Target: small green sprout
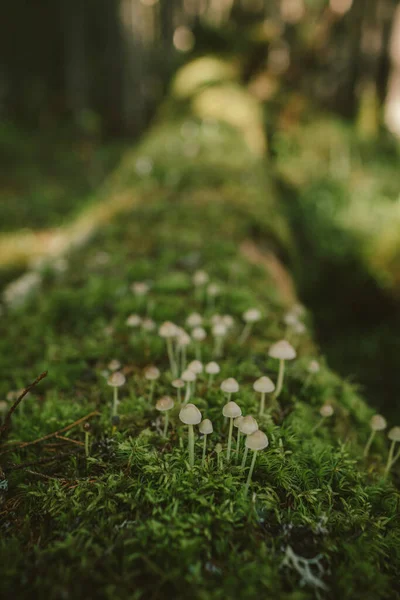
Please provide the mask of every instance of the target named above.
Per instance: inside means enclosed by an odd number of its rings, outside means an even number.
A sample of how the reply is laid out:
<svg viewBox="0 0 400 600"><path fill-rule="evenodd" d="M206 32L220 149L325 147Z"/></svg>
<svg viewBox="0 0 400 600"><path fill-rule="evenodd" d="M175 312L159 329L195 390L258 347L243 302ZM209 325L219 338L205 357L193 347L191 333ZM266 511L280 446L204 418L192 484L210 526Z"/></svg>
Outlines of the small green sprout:
<svg viewBox="0 0 400 600"><path fill-rule="evenodd" d="M194 430L193 426L199 424L202 419L201 413L197 407L193 404L189 403L182 408L179 414L179 418L184 424L188 425L188 439L189 461L189 465L192 469L194 465Z"/></svg>
<svg viewBox="0 0 400 600"><path fill-rule="evenodd" d="M372 416L370 423L371 432L363 453L364 458L367 458L371 446L377 431L383 431L387 426L387 421L381 414L377 414Z"/></svg>

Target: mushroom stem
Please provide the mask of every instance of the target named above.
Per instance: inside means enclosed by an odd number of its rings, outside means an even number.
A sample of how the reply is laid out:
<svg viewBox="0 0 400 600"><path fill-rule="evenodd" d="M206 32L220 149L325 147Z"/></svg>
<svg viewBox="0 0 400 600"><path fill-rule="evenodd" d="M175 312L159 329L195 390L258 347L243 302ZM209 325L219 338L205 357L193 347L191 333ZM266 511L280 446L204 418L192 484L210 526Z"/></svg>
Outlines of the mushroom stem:
<svg viewBox="0 0 400 600"><path fill-rule="evenodd" d="M279 359L279 368L277 384L274 396L276 400L280 394L282 390L284 377L285 367L285 360L283 359Z"/></svg>
<svg viewBox="0 0 400 600"><path fill-rule="evenodd" d="M179 387L177 390L177 397L178 403L181 403L182 399L181 394L181 390Z"/></svg>
<svg viewBox="0 0 400 600"><path fill-rule="evenodd" d="M325 417L322 417L313 428L312 427L311 433L313 433L321 426L325 419Z"/></svg>
<svg viewBox="0 0 400 600"><path fill-rule="evenodd" d="M400 450L399 450L392 460L390 467L391 468L397 461L400 457Z"/></svg>
<svg viewBox="0 0 400 600"><path fill-rule="evenodd" d="M186 348L184 345L181 350L181 370L182 372L185 370L186 366Z"/></svg>
<svg viewBox="0 0 400 600"><path fill-rule="evenodd" d="M372 430L370 434L369 438L364 449L363 455L365 459L368 456L371 445L376 434L376 430Z"/></svg>
<svg viewBox="0 0 400 600"><path fill-rule="evenodd" d="M191 389L190 382L187 382L186 385L186 389L185 396L183 404L187 404L191 396Z"/></svg>
<svg viewBox="0 0 400 600"><path fill-rule="evenodd" d="M246 341L250 334L252 330L252 323L248 322L245 326L239 338L239 343L242 344Z"/></svg>
<svg viewBox="0 0 400 600"><path fill-rule="evenodd" d="M195 352L196 360L200 360L201 362L201 345L199 341L195 346Z"/></svg>
<svg viewBox="0 0 400 600"><path fill-rule="evenodd" d="M155 380L152 380L150 384L149 401L150 405L153 401L155 385Z"/></svg>
<svg viewBox="0 0 400 600"><path fill-rule="evenodd" d="M118 387L114 387L113 398L112 417L116 416L118 412Z"/></svg>
<svg viewBox="0 0 400 600"><path fill-rule="evenodd" d="M230 460L231 448L232 437L233 427L233 418L230 418L228 440L227 454L227 458L228 462Z"/></svg>
<svg viewBox="0 0 400 600"><path fill-rule="evenodd" d="M236 452L236 462L237 462L239 457L240 443L240 439L241 433L239 427L238 429L237 439Z"/></svg>
<svg viewBox="0 0 400 600"><path fill-rule="evenodd" d="M191 469L194 465L194 430L193 425L190 424L188 425L189 429L188 435L189 455L189 463Z"/></svg>
<svg viewBox="0 0 400 600"><path fill-rule="evenodd" d="M165 416L164 428L163 433L163 437L167 437L167 432L169 420L169 416L168 411L166 411Z"/></svg>
<svg viewBox="0 0 400 600"><path fill-rule="evenodd" d="M248 453L248 448L246 445L245 450L243 456L242 462L241 464L241 468L244 469L246 464Z"/></svg>
<svg viewBox="0 0 400 600"><path fill-rule="evenodd" d="M245 487L245 495L247 495L250 484L252 477L253 472L256 461L257 454L257 450L254 450L250 468L247 479Z"/></svg>
<svg viewBox="0 0 400 600"><path fill-rule="evenodd" d="M215 336L214 355L216 357L221 357L223 352L223 337L221 336L217 336L216 338Z"/></svg>
<svg viewBox="0 0 400 600"><path fill-rule="evenodd" d="M395 445L395 440L392 440L386 465L384 473L385 478L387 476L389 472L393 462L393 457Z"/></svg>
<svg viewBox="0 0 400 600"><path fill-rule="evenodd" d="M171 371L174 377L178 376L177 375L177 367L174 355L173 344L171 337L167 337L166 340L167 347L167 351L169 359Z"/></svg>
<svg viewBox="0 0 400 600"><path fill-rule="evenodd" d="M265 406L265 392L261 392L260 410L259 414L262 415L264 414Z"/></svg>
<svg viewBox="0 0 400 600"><path fill-rule="evenodd" d="M203 446L202 461L202 465L204 465L205 461L206 450L207 442L207 434L205 434L204 437Z"/></svg>
<svg viewBox="0 0 400 600"><path fill-rule="evenodd" d="M210 374L209 376L208 383L208 390L212 385L214 377L214 374Z"/></svg>
<svg viewBox="0 0 400 600"><path fill-rule="evenodd" d="M87 431L85 431L85 456L87 459L90 455L89 440L89 432Z"/></svg>

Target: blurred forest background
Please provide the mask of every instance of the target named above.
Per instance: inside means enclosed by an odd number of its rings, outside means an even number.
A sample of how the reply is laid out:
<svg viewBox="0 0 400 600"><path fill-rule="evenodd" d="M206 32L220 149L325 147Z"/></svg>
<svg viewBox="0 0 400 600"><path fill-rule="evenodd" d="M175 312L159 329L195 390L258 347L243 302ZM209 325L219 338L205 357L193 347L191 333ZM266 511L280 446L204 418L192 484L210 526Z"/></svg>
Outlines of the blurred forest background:
<svg viewBox="0 0 400 600"><path fill-rule="evenodd" d="M297 254L290 261L302 299L314 316L317 337L332 366L345 376L360 382L372 403L390 413L399 415L400 382L397 374L400 357L400 183L399 160L400 112L400 12L397 0L36 0L14 0L3 7L0 23L0 234L54 227L73 217L85 206L95 201L95 192L131 146L149 127L177 68L192 58L218 54L231 62L245 87L262 103L266 138L265 167L273 179L296 242ZM26 267L3 254L0 284L8 282ZM225 75L212 73L212 63L203 63L211 78Z"/></svg>

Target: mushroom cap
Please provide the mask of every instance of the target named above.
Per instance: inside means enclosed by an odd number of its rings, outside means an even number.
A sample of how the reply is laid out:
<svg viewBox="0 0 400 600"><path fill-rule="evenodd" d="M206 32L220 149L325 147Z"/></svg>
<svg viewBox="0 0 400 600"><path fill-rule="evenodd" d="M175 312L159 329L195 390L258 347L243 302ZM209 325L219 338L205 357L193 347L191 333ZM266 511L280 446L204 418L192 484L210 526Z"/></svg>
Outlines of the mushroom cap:
<svg viewBox="0 0 400 600"><path fill-rule="evenodd" d="M245 443L246 447L254 451L257 450L261 450L265 448L269 445L269 441L267 435L258 428L255 432L247 436Z"/></svg>
<svg viewBox="0 0 400 600"><path fill-rule="evenodd" d="M159 369L155 366L148 366L144 371L144 376L147 380L151 381L156 380L160 377L160 373Z"/></svg>
<svg viewBox="0 0 400 600"><path fill-rule="evenodd" d="M240 429L240 425L244 417L243 416L239 416L235 418L233 423L235 427Z"/></svg>
<svg viewBox="0 0 400 600"><path fill-rule="evenodd" d="M293 331L298 335L303 335L306 331L306 326L301 322L299 321L295 323L293 327Z"/></svg>
<svg viewBox="0 0 400 600"><path fill-rule="evenodd" d="M314 374L319 372L320 368L319 362L315 360L311 360L309 364L307 370L310 373Z"/></svg>
<svg viewBox="0 0 400 600"><path fill-rule="evenodd" d="M381 431L387 428L387 422L386 420L383 416L379 414L376 414L371 417L370 422L370 426L373 431Z"/></svg>
<svg viewBox="0 0 400 600"><path fill-rule="evenodd" d="M188 364L187 369L195 373L196 375L202 373L203 369L203 364L201 361L197 360L193 360Z"/></svg>
<svg viewBox="0 0 400 600"><path fill-rule="evenodd" d="M197 327L192 330L192 338L197 341L203 341L207 336L207 334L204 328L202 327Z"/></svg>
<svg viewBox="0 0 400 600"><path fill-rule="evenodd" d="M205 366L205 372L208 374L217 374L220 372L220 368L217 362L211 361Z"/></svg>
<svg viewBox="0 0 400 600"><path fill-rule="evenodd" d="M190 336L184 331L182 331L177 338L177 344L179 347L183 347L188 346L191 342L192 341Z"/></svg>
<svg viewBox="0 0 400 600"><path fill-rule="evenodd" d="M274 391L275 389L275 385L270 378L266 376L262 376L254 382L253 387L253 388L256 392L263 393L269 393Z"/></svg>
<svg viewBox="0 0 400 600"><path fill-rule="evenodd" d="M391 428L388 433L388 438L393 441L396 442L400 442L400 426L396 426L392 428Z"/></svg>
<svg viewBox="0 0 400 600"><path fill-rule="evenodd" d="M174 404L174 402L172 398L168 396L162 396L157 402L155 407L157 410L162 412L167 411L173 408Z"/></svg>
<svg viewBox="0 0 400 600"><path fill-rule="evenodd" d="M325 417L329 417L333 415L334 413L334 409L332 405L330 404L324 404L320 409L320 415L325 418Z"/></svg>
<svg viewBox="0 0 400 600"><path fill-rule="evenodd" d="M297 324L299 322L298 319L298 315L290 311L284 315L283 320L285 324L289 326L293 326Z"/></svg>
<svg viewBox="0 0 400 600"><path fill-rule="evenodd" d="M137 327L141 324L142 320L140 316L136 314L132 314L127 317L126 322L125 322L127 326L133 327Z"/></svg>
<svg viewBox="0 0 400 600"><path fill-rule="evenodd" d="M235 322L234 318L230 315L226 314L222 316L222 321L224 324L228 329L234 326Z"/></svg>
<svg viewBox="0 0 400 600"><path fill-rule="evenodd" d="M183 406L179 413L179 417L182 422L189 425L196 425L200 423L202 419L201 413L197 407L191 403L186 404L188 405Z"/></svg>
<svg viewBox="0 0 400 600"><path fill-rule="evenodd" d="M185 382L187 383L194 382L196 379L197 378L196 373L188 369L186 369L181 375L181 379Z"/></svg>
<svg viewBox="0 0 400 600"><path fill-rule="evenodd" d="M213 297L217 296L220 292L220 286L214 283L210 283L207 288L207 294L211 297Z"/></svg>
<svg viewBox="0 0 400 600"><path fill-rule="evenodd" d="M176 378L178 379L173 380L171 384L174 388L179 389L184 387L185 386L185 382L180 378Z"/></svg>
<svg viewBox="0 0 400 600"><path fill-rule="evenodd" d="M215 451L218 455L219 454L221 453L223 449L222 444L218 443L217 443L215 447Z"/></svg>
<svg viewBox="0 0 400 600"><path fill-rule="evenodd" d="M146 331L154 331L155 327L156 329L156 324L153 319L149 318L145 318L142 322L142 328Z"/></svg>
<svg viewBox="0 0 400 600"><path fill-rule="evenodd" d="M256 420L253 416L249 415L245 416L247 417L244 417L240 424L239 428L241 432L242 433L246 435L250 435L254 433L254 432L258 430L258 424Z"/></svg>
<svg viewBox="0 0 400 600"><path fill-rule="evenodd" d="M126 380L125 376L121 372L115 371L117 372L112 373L108 379L107 382L111 387L119 387L125 384Z"/></svg>
<svg viewBox="0 0 400 600"><path fill-rule="evenodd" d="M209 420L211 419L205 419L200 423L199 428L200 433L207 435L213 433L213 426L211 421Z"/></svg>
<svg viewBox="0 0 400 600"><path fill-rule="evenodd" d="M112 371L115 371L121 368L122 365L121 364L119 360L115 359L114 359L110 361L108 365L108 369Z"/></svg>
<svg viewBox="0 0 400 600"><path fill-rule="evenodd" d="M247 323L252 323L256 322L260 320L262 315L261 314L260 310L256 308L251 308L253 309L249 309L243 313L243 320Z"/></svg>
<svg viewBox="0 0 400 600"><path fill-rule="evenodd" d="M148 284L144 282L136 282L131 285L131 290L135 295L142 296L146 295L150 289Z"/></svg>
<svg viewBox="0 0 400 600"><path fill-rule="evenodd" d="M195 328L201 326L203 321L203 317L198 313L194 312L195 313L192 313L187 317L186 322L187 326L191 328Z"/></svg>
<svg viewBox="0 0 400 600"><path fill-rule="evenodd" d="M171 338L176 336L179 330L175 324L169 321L165 321L159 328L159 335L164 338Z"/></svg>
<svg viewBox="0 0 400 600"><path fill-rule="evenodd" d="M223 408L223 416L226 417L231 418L235 418L241 416L242 412L240 407L234 402L230 400Z"/></svg>
<svg viewBox="0 0 400 600"><path fill-rule="evenodd" d="M193 278L193 282L195 286L201 286L206 284L209 280L209 275L203 270L198 270L194 273Z"/></svg>
<svg viewBox="0 0 400 600"><path fill-rule="evenodd" d="M224 322L223 316L217 313L215 314L213 314L210 319L211 325L215 326L213 325L219 324Z"/></svg>
<svg viewBox="0 0 400 600"><path fill-rule="evenodd" d="M270 357L282 360L291 360L296 358L296 351L288 341L284 340L280 340L271 346L268 353Z"/></svg>
<svg viewBox="0 0 400 600"><path fill-rule="evenodd" d="M215 337L222 337L226 336L227 332L227 328L225 324L222 322L220 322L213 325L212 330L212 335Z"/></svg>
<svg viewBox="0 0 400 600"><path fill-rule="evenodd" d="M239 391L239 385L235 378L231 378L233 377L226 379L221 383L220 388L223 392L228 393L235 393Z"/></svg>

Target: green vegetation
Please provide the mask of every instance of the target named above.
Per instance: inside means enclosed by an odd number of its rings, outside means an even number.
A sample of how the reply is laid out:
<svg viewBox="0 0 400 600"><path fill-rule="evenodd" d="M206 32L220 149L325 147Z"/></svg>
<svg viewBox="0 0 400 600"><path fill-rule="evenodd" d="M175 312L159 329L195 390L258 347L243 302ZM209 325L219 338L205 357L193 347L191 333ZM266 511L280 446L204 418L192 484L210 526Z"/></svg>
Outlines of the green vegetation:
<svg viewBox="0 0 400 600"><path fill-rule="evenodd" d="M42 267L40 287L27 296L22 307L9 302L0 318L1 396L24 386L46 368L50 373L18 407L9 439L0 447L0 456L9 492L1 491L0 590L4 596L11 592L21 600L34 597L119 599L136 598L256 599L261 596L295 600L318 598L400 598L397 588L400 559L399 494L393 483L399 482L398 462L387 479L384 474L389 445L381 435L374 439L367 459L363 458L372 413L353 387L333 373L318 354L311 338L309 316L304 314L305 332L294 332L284 319L291 304L262 260L252 260L242 251L243 243L253 239L261 257L271 252L287 261L293 254L290 236L263 162L251 154L240 133L220 122L199 120L183 115L180 121L158 124L135 153L128 156L102 192L135 189L142 201L101 228L85 247L69 251L67 269L57 271L51 261ZM227 333L219 363L221 369L208 387L208 374L199 375L192 401L215 428L208 440L205 465L201 465L203 443L196 430L194 469L188 469L187 426L179 422L179 403L169 412L168 439L163 438L164 420L154 405L164 395L175 397L166 346L156 329L167 320L183 327L193 311L203 315L208 338L199 344L203 363L214 360L211 321L213 314L232 315L234 323ZM249 473L236 461L226 462L228 432L222 414L224 395L218 385L231 376L241 385L234 398L244 415L258 415L261 401L252 384L263 375L277 382L279 362L267 356L270 346L287 334L299 356L288 362L279 400L266 398L264 414L256 418L270 445L258 453L247 497L244 492ZM111 422L112 390L107 384L110 360L120 361L127 383L119 389L118 415ZM193 274L202 268L221 292L211 300L193 286ZM243 313L255 307L263 314L242 344ZM317 428L322 405L332 404L335 413ZM144 376L145 369L153 363L162 371L154 383ZM147 326L129 327L126 322L132 313L147 319ZM148 294L131 293L132 282L147 282ZM309 364L317 358L321 368L310 377ZM188 347L188 359L198 358L198 348ZM82 427L90 421L90 435ZM47 439L23 446L46 435ZM149 318L158 326L152 331Z"/></svg>

